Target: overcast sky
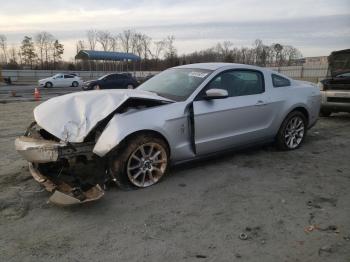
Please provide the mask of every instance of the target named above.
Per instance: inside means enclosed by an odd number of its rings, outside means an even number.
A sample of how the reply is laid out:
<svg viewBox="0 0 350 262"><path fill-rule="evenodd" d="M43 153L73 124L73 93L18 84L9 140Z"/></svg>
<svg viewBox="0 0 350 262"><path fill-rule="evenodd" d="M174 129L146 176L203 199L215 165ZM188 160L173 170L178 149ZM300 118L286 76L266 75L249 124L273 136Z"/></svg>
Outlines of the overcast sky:
<svg viewBox="0 0 350 262"><path fill-rule="evenodd" d="M68 59L74 56L75 48L75 42L79 39L84 39L88 29L98 29L108 30L112 33L118 33L125 29L133 29L144 33L156 40L162 39L168 35L174 35L176 39L175 44L180 54L211 47L219 41L231 40L236 47L251 46L256 38L262 39L264 43L269 44L278 42L295 46L306 56L328 55L331 51L350 47L350 0L288 0L223 0L219 1L211 0L106 0L95 1L91 0L1 0L0 13L0 33L7 36L9 44L20 42L26 34L31 36L40 31L48 31L65 44L65 58Z"/></svg>

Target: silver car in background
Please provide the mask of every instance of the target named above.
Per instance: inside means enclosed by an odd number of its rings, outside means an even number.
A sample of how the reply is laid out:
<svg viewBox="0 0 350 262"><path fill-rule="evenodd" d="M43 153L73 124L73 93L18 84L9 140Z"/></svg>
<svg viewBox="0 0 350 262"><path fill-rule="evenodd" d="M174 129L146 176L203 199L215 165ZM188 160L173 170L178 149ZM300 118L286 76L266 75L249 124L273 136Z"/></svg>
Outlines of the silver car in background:
<svg viewBox="0 0 350 262"><path fill-rule="evenodd" d="M99 199L103 194L102 186L107 181L113 181L123 188L141 188L150 186L161 180L170 165L208 156L231 149L275 141L279 148L286 150L294 150L303 143L308 129L316 123L320 108L320 89L311 83L293 80L276 72L263 68L239 64L219 63L201 63L181 66L165 70L133 90L117 90L80 92L54 98L38 106L34 111L35 122L28 129L25 135L16 139L16 149L29 162L31 174L50 191L55 192L49 200L61 204L71 204Z"/></svg>

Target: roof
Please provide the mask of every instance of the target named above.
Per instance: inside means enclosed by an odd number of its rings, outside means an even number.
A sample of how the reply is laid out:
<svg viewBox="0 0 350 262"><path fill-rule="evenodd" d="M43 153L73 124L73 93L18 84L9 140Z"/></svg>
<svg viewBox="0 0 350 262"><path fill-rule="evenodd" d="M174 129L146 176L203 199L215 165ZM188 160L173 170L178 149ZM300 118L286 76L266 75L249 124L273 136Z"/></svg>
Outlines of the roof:
<svg viewBox="0 0 350 262"><path fill-rule="evenodd" d="M120 61L126 60L139 61L140 57L136 55L131 53L115 52L105 51L85 50L81 50L75 57L75 59L97 60L101 60Z"/></svg>
<svg viewBox="0 0 350 262"><path fill-rule="evenodd" d="M177 68L187 68L213 70L215 70L226 67L229 68L238 68L257 69L262 70L266 68L263 68L259 67L250 65L233 63L223 63L214 62L210 63L201 63L189 64L176 67Z"/></svg>

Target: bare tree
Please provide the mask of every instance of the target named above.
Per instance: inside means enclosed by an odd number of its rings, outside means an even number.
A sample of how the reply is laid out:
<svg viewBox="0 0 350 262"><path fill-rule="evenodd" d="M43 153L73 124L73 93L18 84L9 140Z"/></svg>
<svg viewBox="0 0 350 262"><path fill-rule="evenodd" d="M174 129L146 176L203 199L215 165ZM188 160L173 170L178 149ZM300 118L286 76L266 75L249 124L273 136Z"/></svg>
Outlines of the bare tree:
<svg viewBox="0 0 350 262"><path fill-rule="evenodd" d="M167 38L165 40L165 57L168 58L172 58L177 56L177 51L174 45L175 38L172 34L171 36L167 36Z"/></svg>
<svg viewBox="0 0 350 262"><path fill-rule="evenodd" d="M132 35L132 41L131 39L132 47L132 52L137 54L140 58L142 56L143 52L142 38L142 34L136 33Z"/></svg>
<svg viewBox="0 0 350 262"><path fill-rule="evenodd" d="M76 43L76 53L78 54L80 51L85 49L85 42L82 40L78 40Z"/></svg>
<svg viewBox="0 0 350 262"><path fill-rule="evenodd" d="M151 54L150 48L151 42L152 39L148 36L144 34L141 37L141 44L143 51L144 59L147 60L148 58L148 54L152 55Z"/></svg>
<svg viewBox="0 0 350 262"><path fill-rule="evenodd" d="M97 42L97 31L93 29L92 30L88 30L87 33L87 37L90 51L91 50L95 50Z"/></svg>
<svg viewBox="0 0 350 262"><path fill-rule="evenodd" d="M128 29L130 30L125 30L121 33L118 35L121 42L121 46L123 51L127 53L129 53L131 49L132 45L132 40L134 34L135 34L132 30Z"/></svg>
<svg viewBox="0 0 350 262"><path fill-rule="evenodd" d="M153 54L152 52L152 57L157 60L159 60L160 57L164 50L166 44L164 40L160 40L162 41L158 41L154 42L154 47L155 45L154 52Z"/></svg>
<svg viewBox="0 0 350 262"><path fill-rule="evenodd" d="M7 62L7 39L5 35L0 34L0 47L3 53L5 65Z"/></svg>
<svg viewBox="0 0 350 262"><path fill-rule="evenodd" d="M22 57L22 51L20 47L17 51L17 54L19 59L19 63L22 67L23 62Z"/></svg>
<svg viewBox="0 0 350 262"><path fill-rule="evenodd" d="M116 52L118 49L118 43L119 37L117 36L111 36L110 39L110 50L114 52Z"/></svg>
<svg viewBox="0 0 350 262"><path fill-rule="evenodd" d="M17 52L16 47L12 45L9 49L9 63L13 64L17 64Z"/></svg>
<svg viewBox="0 0 350 262"><path fill-rule="evenodd" d="M96 41L101 44L103 50L105 51L109 51L111 47L111 39L112 37L109 31L105 31L101 30L99 31L97 31L97 37Z"/></svg>
<svg viewBox="0 0 350 262"><path fill-rule="evenodd" d="M36 47L39 55L39 59L41 64L41 69L45 68L44 67L44 60L46 64L47 67L49 56L49 52L52 46L53 42L53 36L49 33L44 31L37 34L36 34L34 38Z"/></svg>

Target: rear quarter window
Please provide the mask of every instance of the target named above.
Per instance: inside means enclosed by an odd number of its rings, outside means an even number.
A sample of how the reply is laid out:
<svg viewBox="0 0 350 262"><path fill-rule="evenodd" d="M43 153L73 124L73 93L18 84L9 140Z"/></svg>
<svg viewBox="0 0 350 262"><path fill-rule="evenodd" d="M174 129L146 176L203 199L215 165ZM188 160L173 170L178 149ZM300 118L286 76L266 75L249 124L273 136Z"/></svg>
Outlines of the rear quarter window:
<svg viewBox="0 0 350 262"><path fill-rule="evenodd" d="M273 87L283 87L290 86L291 84L290 80L281 76L273 74L272 75L272 79Z"/></svg>

